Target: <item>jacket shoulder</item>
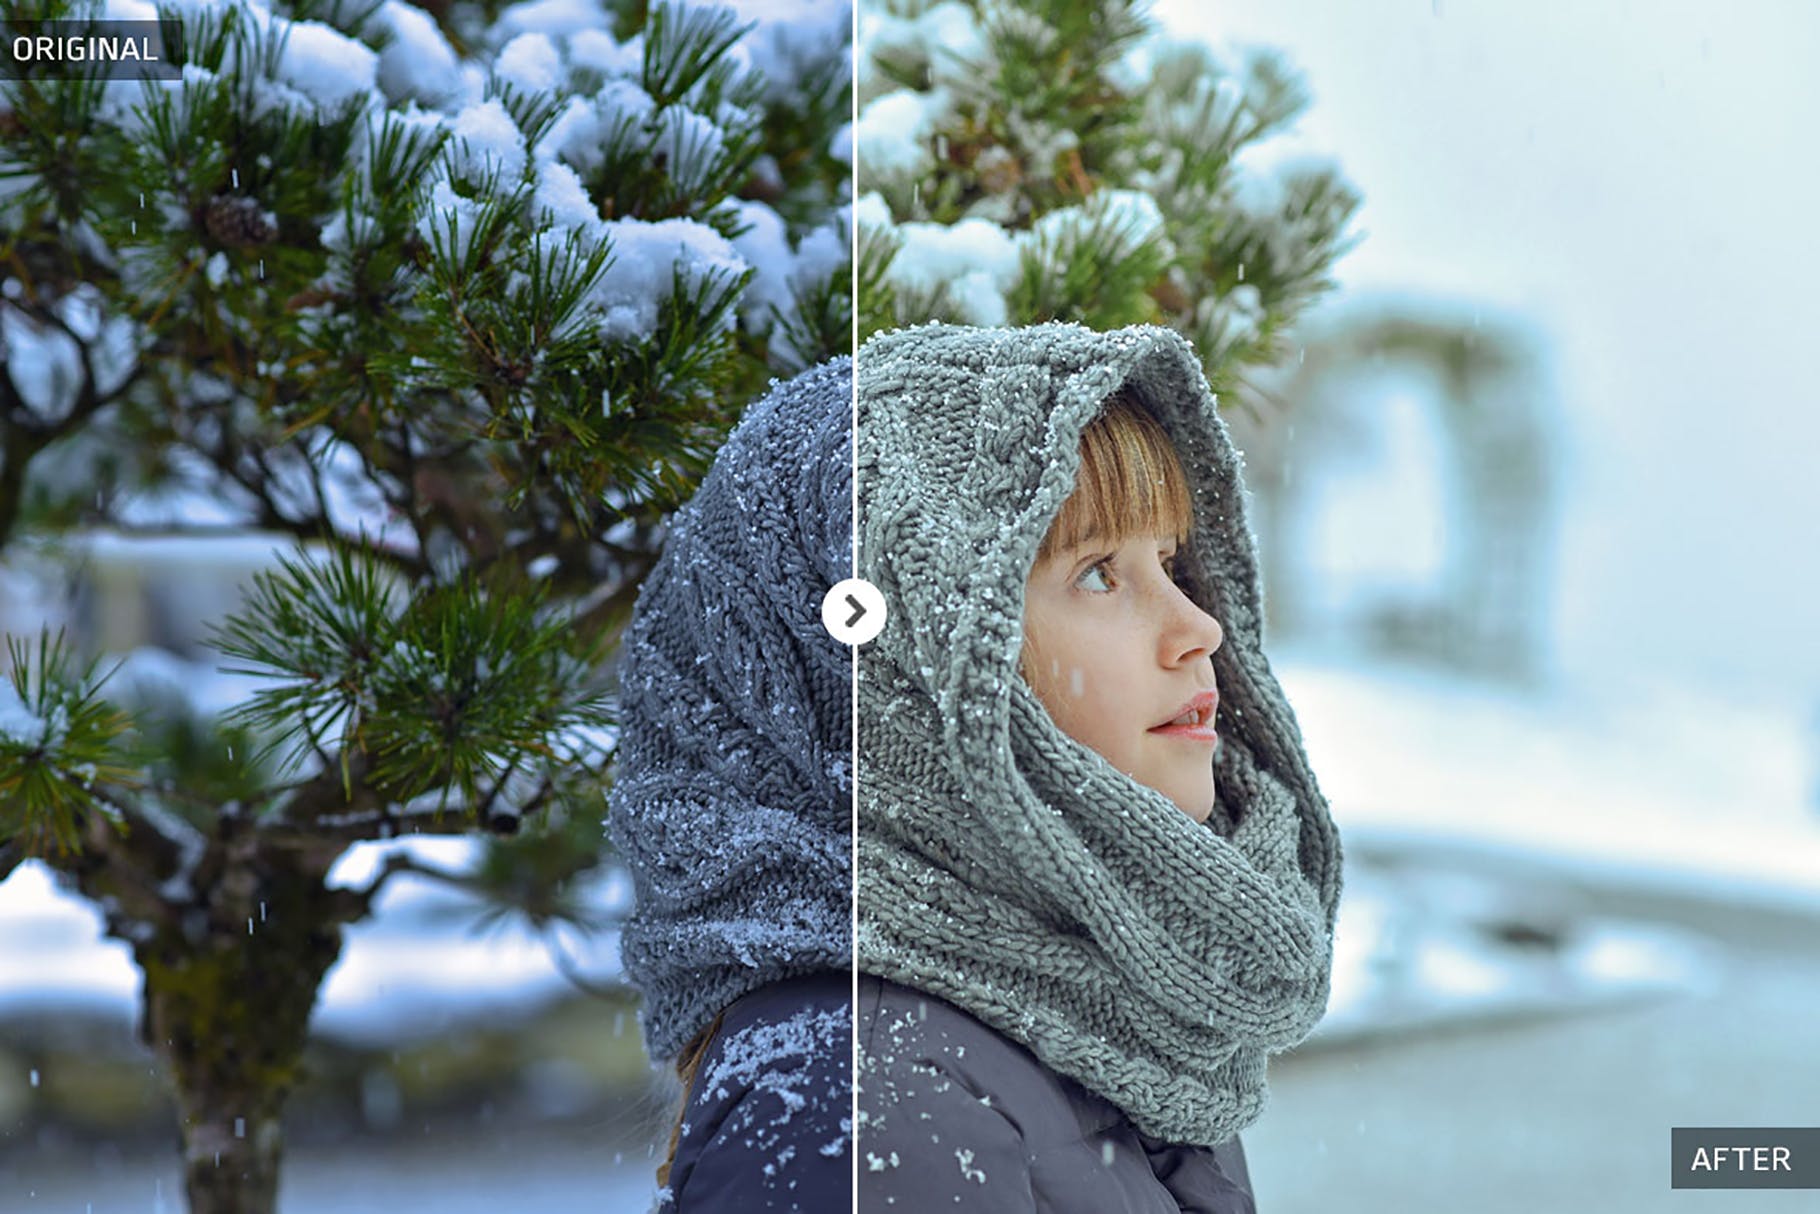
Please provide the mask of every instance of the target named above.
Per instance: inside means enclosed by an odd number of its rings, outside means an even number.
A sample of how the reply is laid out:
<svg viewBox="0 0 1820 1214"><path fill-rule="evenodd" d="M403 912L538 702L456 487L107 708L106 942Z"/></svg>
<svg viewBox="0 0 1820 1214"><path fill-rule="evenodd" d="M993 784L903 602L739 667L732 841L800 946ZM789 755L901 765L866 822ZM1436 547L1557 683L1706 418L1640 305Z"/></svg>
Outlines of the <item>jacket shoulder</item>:
<svg viewBox="0 0 1820 1214"><path fill-rule="evenodd" d="M995 1044L974 1032L977 1025L941 1001L864 974L859 981L858 1183L861 1208L921 1210L962 1209L983 1214L1029 1214L1038 1208L1032 1189L1022 1128L982 1078L1003 1071Z"/></svg>
<svg viewBox="0 0 1820 1214"><path fill-rule="evenodd" d="M940 998L867 974L858 983L859 1115L856 1140L862 1208L925 1210L963 1209L980 1214L1098 1214L1112 1208L1135 1214L1255 1214L1242 1148L1237 1139L1213 1149L1165 1143L1142 1135L1113 1104L1050 1069L1024 1047Z"/></svg>
<svg viewBox="0 0 1820 1214"><path fill-rule="evenodd" d="M663 1214L728 1214L845 1209L851 1206L851 1008L848 975L832 971L774 982L733 1003L727 1010L691 1085L668 1187L658 1207Z"/></svg>

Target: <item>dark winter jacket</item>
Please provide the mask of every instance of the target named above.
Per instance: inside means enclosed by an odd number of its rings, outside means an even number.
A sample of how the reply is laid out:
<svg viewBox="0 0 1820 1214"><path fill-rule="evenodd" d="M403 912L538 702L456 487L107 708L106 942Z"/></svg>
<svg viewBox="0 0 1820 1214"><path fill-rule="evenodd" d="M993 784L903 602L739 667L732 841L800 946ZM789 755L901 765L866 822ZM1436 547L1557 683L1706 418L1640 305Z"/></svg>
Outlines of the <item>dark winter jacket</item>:
<svg viewBox="0 0 1820 1214"><path fill-rule="evenodd" d="M877 1072L862 1072L859 1099L859 1205L861 1212L903 1211L912 1214L951 1210L985 1214L1255 1214L1243 1148L1236 1137L1215 1148L1171 1145L1139 1133L1124 1114L1106 1100L1044 1066L1031 1052L941 998L870 975L860 975L858 1023L862 1057L880 1062Z"/></svg>
<svg viewBox="0 0 1820 1214"><path fill-rule="evenodd" d="M840 971L827 971L772 983L737 1000L727 1010L692 1085L667 1190L660 1195L659 1214L846 1214L851 1208L851 1024L850 975Z"/></svg>

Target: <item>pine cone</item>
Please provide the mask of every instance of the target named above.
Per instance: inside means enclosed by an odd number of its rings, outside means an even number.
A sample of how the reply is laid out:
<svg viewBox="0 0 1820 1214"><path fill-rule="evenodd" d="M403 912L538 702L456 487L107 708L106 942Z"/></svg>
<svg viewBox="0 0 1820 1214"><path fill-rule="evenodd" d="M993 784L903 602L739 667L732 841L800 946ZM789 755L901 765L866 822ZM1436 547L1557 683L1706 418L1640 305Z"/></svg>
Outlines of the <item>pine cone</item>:
<svg viewBox="0 0 1820 1214"><path fill-rule="evenodd" d="M206 205L205 226L210 236L221 245L232 248L249 248L271 243L277 235L276 226L268 219L256 200L239 196L217 195Z"/></svg>

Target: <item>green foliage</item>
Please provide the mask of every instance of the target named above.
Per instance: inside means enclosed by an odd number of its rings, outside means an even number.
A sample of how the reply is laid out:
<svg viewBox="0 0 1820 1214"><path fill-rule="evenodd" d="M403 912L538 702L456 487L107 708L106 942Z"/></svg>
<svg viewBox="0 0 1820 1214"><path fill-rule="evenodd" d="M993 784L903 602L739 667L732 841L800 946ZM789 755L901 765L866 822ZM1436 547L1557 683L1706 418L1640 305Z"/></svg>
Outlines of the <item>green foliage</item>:
<svg viewBox="0 0 1820 1214"><path fill-rule="evenodd" d="M1152 237L1140 222L1099 204L1105 195L1090 196L1077 221L1037 228L1020 252L1020 273L1007 302L1016 314L1078 322L1099 329L1115 327L1151 310L1148 289L1169 270L1166 245Z"/></svg>
<svg viewBox="0 0 1820 1214"><path fill-rule="evenodd" d="M101 676L97 662L79 663L62 636L43 631L34 648L18 637L7 638L8 683L0 686L0 842L14 840L32 855L71 851L80 846L80 815L92 812L111 819L111 809L95 791L98 784L126 779L129 774L118 762L115 743L128 725L124 716L100 696Z"/></svg>
<svg viewBox="0 0 1820 1214"><path fill-rule="evenodd" d="M557 736L577 728L600 729L611 723L602 696L592 684L591 671L601 655L598 641L576 631L568 614L548 610L543 590L484 584L471 575L408 597L378 560L359 553L336 551L325 560L283 559L277 571L258 575L245 607L227 619L215 643L237 665L229 669L272 681L236 712L234 718L291 749L286 763L297 765L310 755L339 755L345 783L353 760L366 756L373 784L400 803L433 792L445 802L457 792L468 807L508 771L540 770L560 760Z"/></svg>
<svg viewBox="0 0 1820 1214"><path fill-rule="evenodd" d="M199 829L208 829L227 807L257 809L271 803L276 772L265 759L268 747L259 734L244 724L200 712L179 689L150 684L116 695L133 722L133 730L123 739L122 760L138 777L143 794Z"/></svg>
<svg viewBox="0 0 1820 1214"><path fill-rule="evenodd" d="M292 0L268 26L242 8L166 10L182 31L184 80L120 85L78 80L0 81L0 253L10 310L76 352L75 407L43 414L0 373L0 541L127 522L129 501L174 493L298 544L215 635L227 663L266 682L240 712L214 720L170 696L148 692L121 713L90 706L115 734L107 776L207 834L229 807L296 831L367 806L385 816L443 805L450 830L522 819L521 839L597 811L611 745L600 675L673 508L690 494L744 403L772 377L847 349L852 320L848 270L771 287L792 306L750 307L755 280L730 247L754 202L775 206L793 245L839 224L848 175L832 141L845 122L848 70L840 46L818 48L799 88L746 69L736 45L752 31L724 8L671 2L610 4L611 55L564 53L554 88L535 88L491 60L513 34L490 24L502 6L459 1L434 10L455 51L482 69L480 92L432 103L395 82L333 101L295 72L292 21L316 21L378 52L394 36L374 0ZM0 842L31 829L71 847L93 802L67 774L93 762L77 727L54 754L10 750ZM559 829L573 872L600 859L598 825L590 838ZM95 4L32 1L45 17L97 11ZM312 772L337 785L327 801Z"/></svg>
<svg viewBox="0 0 1820 1214"><path fill-rule="evenodd" d="M898 307L895 288L889 277L890 266L900 249L900 242L885 228L858 224L855 236L858 263L856 308L858 327L863 336L894 326L901 313Z"/></svg>
<svg viewBox="0 0 1820 1214"><path fill-rule="evenodd" d="M773 324L777 327L785 355L777 359L785 373L794 373L850 349L852 340L850 284L853 264L850 259L841 263L829 277L806 287L794 286L792 290L793 307L788 313L771 308Z"/></svg>
<svg viewBox="0 0 1820 1214"><path fill-rule="evenodd" d="M932 319L1017 324L1062 318L1104 328L1136 323L1172 324L1193 340L1217 389L1242 385L1242 368L1279 359L1286 330L1331 284L1328 271L1353 240L1347 231L1360 199L1332 167L1316 160L1272 157L1270 141L1284 134L1307 105L1306 87L1278 54L1257 49L1228 58L1163 33L1136 2L1076 5L1059 0L964 1L964 8L889 0L862 19L860 57L860 278L857 305L861 334ZM998 235L963 225L992 224Z"/></svg>

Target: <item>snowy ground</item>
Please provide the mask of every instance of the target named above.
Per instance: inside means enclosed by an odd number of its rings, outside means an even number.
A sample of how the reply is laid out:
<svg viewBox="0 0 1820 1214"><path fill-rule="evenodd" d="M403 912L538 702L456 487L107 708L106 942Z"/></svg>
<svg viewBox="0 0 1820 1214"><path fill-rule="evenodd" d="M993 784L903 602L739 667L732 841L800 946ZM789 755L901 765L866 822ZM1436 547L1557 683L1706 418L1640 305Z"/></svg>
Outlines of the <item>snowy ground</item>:
<svg viewBox="0 0 1820 1214"><path fill-rule="evenodd" d="M316 1033L350 1045L376 1049L471 1026L521 1020L575 991L543 937L509 920L478 933L474 927L481 905L475 897L411 874L402 874L386 884L374 916L346 930L343 954L325 981L313 1024ZM0 1040L6 1019L48 1013L80 1016L91 1022L133 1022L141 980L124 942L104 937L99 910L61 887L48 868L28 860L0 885ZM391 850L407 848L426 861L457 869L472 861L477 849L468 839L427 838L357 846L331 872L332 884L363 885ZM556 943L590 977L609 977L617 971L616 941L610 932L584 936L565 933ZM592 903L605 914L622 907L630 894L621 879L599 881Z"/></svg>
<svg viewBox="0 0 1820 1214"><path fill-rule="evenodd" d="M1546 692L1501 691L1443 674L1299 659L1292 655L1276 666L1298 716L1317 772L1347 839L1380 846L1446 844L1556 865L1600 882L1726 902L1820 908L1820 737L1793 706L1709 698L1687 688L1581 676L1577 684Z"/></svg>
<svg viewBox="0 0 1820 1214"><path fill-rule="evenodd" d="M1813 1125L1820 1042L1813 1009L1820 1006L1820 939L1811 916L1749 902L1719 914L1709 905L1613 889L1599 894L1597 902L1612 914L1684 925L1712 942L1714 964L1703 987L1674 998L1626 1001L1572 1015L1513 1018L1428 1032L1358 1039L1340 1048L1298 1051L1271 1064L1272 1098L1261 1121L1244 1135L1261 1209L1287 1211L1345 1210L1365 1214L1469 1210L1476 1214L1529 1214L1538 1211L1644 1214L1812 1213L1820 1203L1814 1191L1688 1192L1668 1188L1670 1128L1697 1125ZM1575 886L1538 883L1532 888L1544 898L1581 896Z"/></svg>
<svg viewBox="0 0 1820 1214"><path fill-rule="evenodd" d="M1794 712L1701 699L1681 690L1610 683L1587 691L1520 692L1448 676L1292 655L1276 663L1348 847L1348 883L1337 928L1334 999L1315 1040L1336 1043L1355 1037L1710 990L1719 961L1697 912L1678 925L1619 916L1589 906L1586 891L1612 891L1720 910L1745 907L1820 917L1820 809L1814 805L1811 742Z"/></svg>
<svg viewBox="0 0 1820 1214"><path fill-rule="evenodd" d="M544 1214L641 1214L652 1205L654 1161L643 1150L617 1151L606 1134L583 1130L559 1133L526 1131L452 1136L378 1150L366 1147L287 1149L279 1202L283 1214L396 1214L400 1211L433 1211L437 1214L499 1214L506 1210ZM34 1158L0 1166L0 1189L7 1214L182 1214L185 1208L177 1156L170 1151L155 1158L138 1157L97 1162L86 1158Z"/></svg>

